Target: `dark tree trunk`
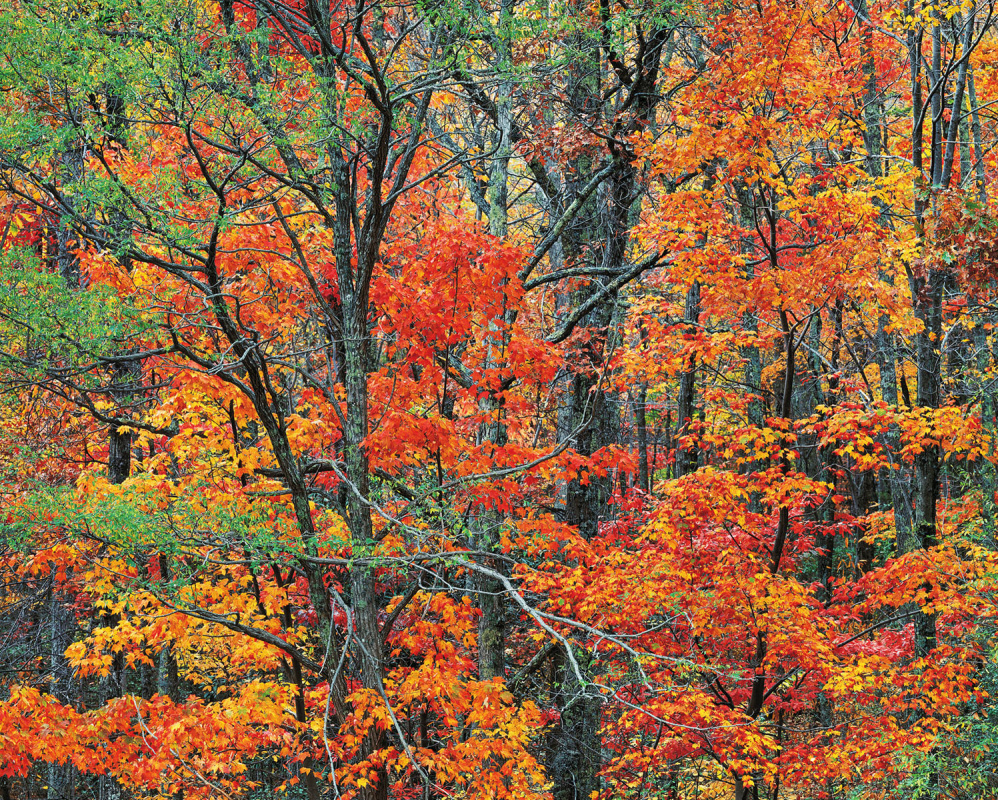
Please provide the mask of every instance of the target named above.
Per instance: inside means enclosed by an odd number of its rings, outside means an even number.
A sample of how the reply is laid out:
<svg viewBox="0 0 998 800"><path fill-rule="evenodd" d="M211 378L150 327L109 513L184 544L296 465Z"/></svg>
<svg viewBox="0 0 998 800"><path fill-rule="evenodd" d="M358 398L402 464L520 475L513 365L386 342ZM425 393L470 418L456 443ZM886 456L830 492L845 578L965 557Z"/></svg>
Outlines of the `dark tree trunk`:
<svg viewBox="0 0 998 800"><path fill-rule="evenodd" d="M675 477L680 478L695 471L698 465L698 447L696 442L691 440L691 425L695 411L695 398L696 392L695 381L697 365L696 354L691 352L688 356L681 375L677 408L676 454ZM701 312L700 304L701 288L699 281L694 280L687 294L684 318L688 340L695 337Z"/></svg>

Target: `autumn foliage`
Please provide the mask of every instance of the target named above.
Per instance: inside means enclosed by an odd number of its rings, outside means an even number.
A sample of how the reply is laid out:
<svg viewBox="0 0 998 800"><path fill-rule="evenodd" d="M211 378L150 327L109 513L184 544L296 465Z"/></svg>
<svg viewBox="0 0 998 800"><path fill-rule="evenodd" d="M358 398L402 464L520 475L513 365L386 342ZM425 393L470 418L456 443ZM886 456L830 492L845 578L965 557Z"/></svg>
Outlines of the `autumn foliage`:
<svg viewBox="0 0 998 800"><path fill-rule="evenodd" d="M553 798L976 798L998 796L998 448L998 213L994 201L998 36L991 2L772 1L489 3L106 0L75 6L16 0L0 19L0 798Z"/></svg>

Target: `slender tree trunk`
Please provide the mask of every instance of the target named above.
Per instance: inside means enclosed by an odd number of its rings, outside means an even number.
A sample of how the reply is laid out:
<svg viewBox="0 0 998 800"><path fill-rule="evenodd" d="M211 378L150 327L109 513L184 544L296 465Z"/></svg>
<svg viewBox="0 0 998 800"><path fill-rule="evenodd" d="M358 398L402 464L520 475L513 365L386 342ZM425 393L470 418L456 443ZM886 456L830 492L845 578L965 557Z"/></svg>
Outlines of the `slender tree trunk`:
<svg viewBox="0 0 998 800"><path fill-rule="evenodd" d="M497 31L497 65L501 78L497 87L494 154L491 164L486 194L489 230L492 235L501 238L507 236L509 163L512 156L513 134L512 100L513 96L511 30L514 7L511 0L502 0ZM478 643L479 679L486 680L506 677L507 600L503 584L497 579L479 572L472 579L480 611ZM489 443L495 451L506 444L507 436L502 400L489 392L481 401L481 409L489 418L479 432L480 444ZM475 547L487 554L497 548L504 517L493 509L484 509L475 527ZM498 325L494 321L490 327L486 370L499 370L507 360L508 326L497 332ZM499 574L507 573L506 561L486 555L481 557L482 565Z"/></svg>
<svg viewBox="0 0 998 800"><path fill-rule="evenodd" d="M987 204L987 185L982 142L981 125L973 68L968 71L968 92L971 115L971 131L973 139L975 176L979 201Z"/></svg>
<svg viewBox="0 0 998 800"><path fill-rule="evenodd" d="M641 490L650 494L652 477L649 465L647 418L646 406L647 402L647 386L646 382L640 382L637 393L633 400L638 461L638 480Z"/></svg>
<svg viewBox="0 0 998 800"><path fill-rule="evenodd" d="M54 579L50 590L49 609L50 645L49 666L50 671L49 692L62 704L70 704L74 698L75 689L72 685L72 672L65 656L65 651L73 641L75 622L74 614L68 609L68 600L57 586ZM48 800L68 800L75 795L76 770L69 762L61 763L49 762L48 773L47 796Z"/></svg>
<svg viewBox="0 0 998 800"><path fill-rule="evenodd" d="M690 440L690 431L695 409L695 381L697 362L695 353L689 353L681 374L677 409L676 452L676 479L695 472L698 462L698 445ZM687 336L692 339L696 334L701 310L700 305L701 289L699 281L694 280L687 294L684 318L687 328Z"/></svg>

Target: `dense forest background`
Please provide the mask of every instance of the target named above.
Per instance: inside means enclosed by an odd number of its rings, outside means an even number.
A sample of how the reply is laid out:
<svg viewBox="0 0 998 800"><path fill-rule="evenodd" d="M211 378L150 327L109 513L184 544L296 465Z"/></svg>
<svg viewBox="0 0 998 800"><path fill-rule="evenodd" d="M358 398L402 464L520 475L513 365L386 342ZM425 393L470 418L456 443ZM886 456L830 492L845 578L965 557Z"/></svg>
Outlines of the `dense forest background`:
<svg viewBox="0 0 998 800"><path fill-rule="evenodd" d="M998 798L998 31L993 0L189 0L11 0L0 17L0 799L125 800L144 798L707 800Z"/></svg>

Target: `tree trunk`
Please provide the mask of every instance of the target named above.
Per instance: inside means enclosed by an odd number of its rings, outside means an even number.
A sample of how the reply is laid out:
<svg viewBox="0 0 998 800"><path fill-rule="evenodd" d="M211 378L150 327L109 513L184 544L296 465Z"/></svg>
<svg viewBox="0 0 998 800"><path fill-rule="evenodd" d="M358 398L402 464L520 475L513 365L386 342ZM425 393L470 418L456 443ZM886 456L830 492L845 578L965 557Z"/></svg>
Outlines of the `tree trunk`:
<svg viewBox="0 0 998 800"><path fill-rule="evenodd" d="M695 471L698 464L698 445L690 439L690 431L695 409L695 380L697 365L696 354L691 352L688 356L681 375L677 408L676 453L675 478L681 478ZM700 303L701 289L699 281L694 280L687 294L684 318L689 339L695 337L701 312Z"/></svg>

